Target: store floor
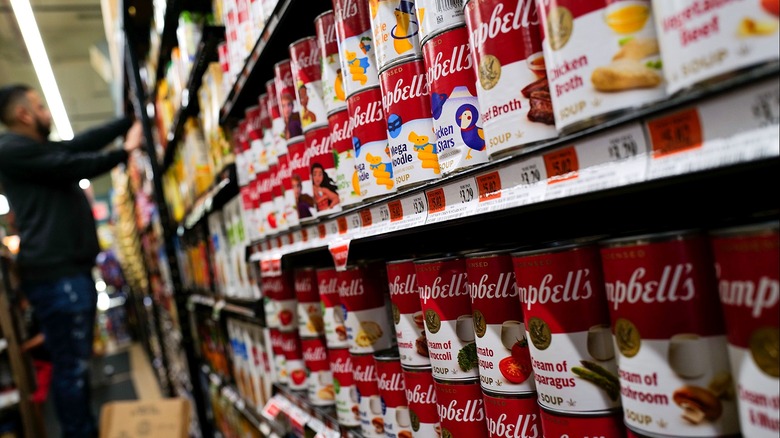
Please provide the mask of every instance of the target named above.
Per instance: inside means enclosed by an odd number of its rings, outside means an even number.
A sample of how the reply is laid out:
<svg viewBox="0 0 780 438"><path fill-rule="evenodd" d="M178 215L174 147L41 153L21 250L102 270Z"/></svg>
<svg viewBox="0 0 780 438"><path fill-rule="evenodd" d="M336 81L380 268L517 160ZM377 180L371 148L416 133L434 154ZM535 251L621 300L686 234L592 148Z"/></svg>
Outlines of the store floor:
<svg viewBox="0 0 780 438"><path fill-rule="evenodd" d="M101 406L110 401L123 400L153 400L163 398L149 360L141 344L136 343L127 348L116 351L111 354L93 359L92 364L92 403L95 414L99 416ZM51 397L45 404L43 414L48 438L54 438L60 436L60 431Z"/></svg>

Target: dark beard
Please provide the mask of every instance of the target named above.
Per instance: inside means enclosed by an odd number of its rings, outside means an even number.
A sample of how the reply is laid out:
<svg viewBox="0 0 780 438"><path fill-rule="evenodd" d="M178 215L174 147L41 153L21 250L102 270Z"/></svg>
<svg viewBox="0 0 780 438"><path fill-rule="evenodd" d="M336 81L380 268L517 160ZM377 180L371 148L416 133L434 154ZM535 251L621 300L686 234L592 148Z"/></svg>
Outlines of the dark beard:
<svg viewBox="0 0 780 438"><path fill-rule="evenodd" d="M49 124L49 126L44 125L40 120L36 119L35 122L35 127L36 131L44 140L48 140L49 136L51 132L51 128Z"/></svg>

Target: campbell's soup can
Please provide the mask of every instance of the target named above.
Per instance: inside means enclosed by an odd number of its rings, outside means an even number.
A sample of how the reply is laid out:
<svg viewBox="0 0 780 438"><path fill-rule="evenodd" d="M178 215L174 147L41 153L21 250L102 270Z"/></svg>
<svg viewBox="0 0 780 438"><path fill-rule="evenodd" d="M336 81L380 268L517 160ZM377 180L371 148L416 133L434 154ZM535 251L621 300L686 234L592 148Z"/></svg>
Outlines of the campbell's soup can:
<svg viewBox="0 0 780 438"><path fill-rule="evenodd" d="M282 183L284 190L284 212L285 218L290 228L298 226L301 222L298 209L298 203L299 197L295 195L298 184L294 185L293 180L293 166L296 165L300 166L303 161L302 150L305 150L304 138L301 135L287 142L291 151L279 156L280 170L282 172ZM297 152L297 159L294 164L292 160L293 156L291 152Z"/></svg>
<svg viewBox="0 0 780 438"><path fill-rule="evenodd" d="M401 364L406 367L430 367L430 362L424 324L424 318L420 303L419 293L417 288L415 266L411 259L388 262L386 266L393 319Z"/></svg>
<svg viewBox="0 0 780 438"><path fill-rule="evenodd" d="M390 317L385 301L386 294L384 285L386 278L382 268L375 265L348 266L345 271L337 272L339 297L344 314L344 320L350 352L354 354L372 353L393 347L395 343L395 337L391 328Z"/></svg>
<svg viewBox="0 0 780 438"><path fill-rule="evenodd" d="M272 147L269 153L269 160L274 160L270 156L278 157L286 153L285 123L279 105L279 101L275 79L272 79L266 82L266 93L268 97L268 111L271 122L271 133Z"/></svg>
<svg viewBox="0 0 780 438"><path fill-rule="evenodd" d="M333 11L329 10L316 17L314 22L321 60L321 77L323 93L323 98L327 114L344 109L346 109L346 94L344 88L341 66L339 55L338 42L336 36L335 17Z"/></svg>
<svg viewBox="0 0 780 438"><path fill-rule="evenodd" d="M733 377L738 390L736 394L740 417L741 429L744 436L757 437L773 437L777 435L780 424L778 420L778 406L767 401L780 399L778 350L780 351L780 253L779 223L774 222L726 229L713 233L711 240L714 255L720 300L726 321L729 355Z"/></svg>
<svg viewBox="0 0 780 438"><path fill-rule="evenodd" d="M434 380L430 368L410 368L402 367L405 385L406 397L412 431L413 438L425 438L437 436L441 436L441 428L438 414L436 392L434 386Z"/></svg>
<svg viewBox="0 0 780 438"><path fill-rule="evenodd" d="M775 0L747 2L718 2L710 7L701 7L698 2L691 0L675 2L653 1L652 6L667 84L667 90L670 94L693 85L711 80L753 65L777 60L780 55L780 46L778 42L778 19L780 15L780 4ZM627 4L622 7L613 7L606 18L621 30L626 30L639 21L647 18L645 14Z"/></svg>
<svg viewBox="0 0 780 438"><path fill-rule="evenodd" d="M711 256L706 239L696 233L678 232L616 239L605 242L601 251L605 284L614 340L616 345L622 401L627 426L642 434L686 436L717 436L735 434L739 431L736 402L730 391L733 381L728 361L727 344Z"/></svg>
<svg viewBox="0 0 780 438"><path fill-rule="evenodd" d="M263 142L263 128L261 122L261 107L258 105L246 108L245 113L247 124L247 139L250 145L251 156L253 160L252 166L255 174L261 172L269 170L267 161L264 162L263 157L265 154L265 146Z"/></svg>
<svg viewBox="0 0 780 438"><path fill-rule="evenodd" d="M282 272L282 275L263 275L261 281L261 288L263 292L270 300L272 304L272 313L269 319L279 324L277 326L280 330L287 331L297 330L298 326L297 309L297 302L290 272Z"/></svg>
<svg viewBox="0 0 780 438"><path fill-rule="evenodd" d="M437 397L437 410L439 415L441 428L441 436L454 438L489 437L484 407L483 396L478 379L456 382L445 381L438 379L434 379L434 386Z"/></svg>
<svg viewBox="0 0 780 438"><path fill-rule="evenodd" d="M488 154L492 156L514 150L525 145L556 137L555 122L539 32L539 21L534 0L510 0L476 1L467 1L464 7L468 28L471 34L471 46L474 65L478 80L477 89L484 131L483 135Z"/></svg>
<svg viewBox="0 0 780 438"><path fill-rule="evenodd" d="M274 380L281 384L289 384L289 373L287 367L285 352L283 346L285 340L282 335L282 332L277 328L270 328L270 340L273 357L274 370L276 372Z"/></svg>
<svg viewBox="0 0 780 438"><path fill-rule="evenodd" d="M300 116L303 132L322 126L327 126L327 112L324 101L321 77L321 62L320 53L316 37L310 36L301 39L289 45L292 72L297 100L300 106Z"/></svg>
<svg viewBox="0 0 780 438"><path fill-rule="evenodd" d="M271 184L273 196L273 216L269 216L269 221L275 221L277 225L277 232L288 230L288 224L285 215L285 202L282 178L283 173L277 158L277 164L270 164L271 174Z"/></svg>
<svg viewBox="0 0 780 438"><path fill-rule="evenodd" d="M353 365L351 355L347 348L329 348L328 353L331 369L333 376L336 406L336 412L339 424L348 427L360 426L359 398L353 374Z"/></svg>
<svg viewBox="0 0 780 438"><path fill-rule="evenodd" d="M430 38L444 32L449 29L461 26L465 23L463 8L463 0L415 0L415 6L420 26L420 39L424 44Z"/></svg>
<svg viewBox="0 0 780 438"><path fill-rule="evenodd" d="M504 393L496 393L482 389L488 436L492 438L543 438L541 418L534 393L519 395L508 395Z"/></svg>
<svg viewBox="0 0 780 438"><path fill-rule="evenodd" d="M345 348L348 346L347 339L347 332L344 323L344 315L339 297L337 271L333 268L321 268L316 271L317 281L324 322L324 329L328 347L332 349L337 348Z"/></svg>
<svg viewBox="0 0 780 438"><path fill-rule="evenodd" d="M317 209L314 201L310 166L310 150L304 136L302 136L288 141L288 154L291 171L292 193L295 203L299 220L303 223L312 221L316 219Z"/></svg>
<svg viewBox="0 0 780 438"><path fill-rule="evenodd" d="M250 176L251 152L249 145L247 130L247 119L242 119L239 123L237 128L233 132L234 149L237 173L237 181L239 186L244 186L248 184L254 176Z"/></svg>
<svg viewBox="0 0 780 438"><path fill-rule="evenodd" d="M539 1L539 17L543 35L544 56L556 127L560 130L569 132L600 123L612 115L665 98L664 79L651 8L649 0L586 1L561 0L555 2Z"/></svg>
<svg viewBox="0 0 780 438"><path fill-rule="evenodd" d="M329 123L332 147L335 165L335 180L340 200L343 206L348 206L358 204L362 199L358 173L356 168L355 151L353 145L352 128L349 113L347 109L343 109L329 115L328 119Z"/></svg>
<svg viewBox="0 0 780 438"><path fill-rule="evenodd" d="M627 431L620 410L608 411L586 415L577 415L560 413L541 408L540 410L542 427L545 438L589 438L593 437L614 438L623 438L627 436ZM675 433L674 429L669 432Z"/></svg>
<svg viewBox="0 0 780 438"><path fill-rule="evenodd" d="M256 191L255 197L258 205L257 212L258 217L256 223L260 228L261 234L263 230L268 235L273 234L279 231L279 225L276 218L276 214L274 206L273 181L273 172L270 170L258 174L255 187Z"/></svg>
<svg viewBox="0 0 780 438"><path fill-rule="evenodd" d="M508 251L471 253L466 259L467 277L467 289L471 298L471 307L473 318L473 328L476 335L476 350L479 363L479 377L483 389L500 393L518 394L531 392L535 390L531 358L526 338L521 307L511 257Z"/></svg>
<svg viewBox="0 0 780 438"><path fill-rule="evenodd" d="M422 59L415 59L390 66L380 74L383 107L387 122L387 139L389 144L392 160L393 175L398 188L411 187L440 177L440 170L438 162L438 153L431 115L429 86L426 77L426 70Z"/></svg>
<svg viewBox="0 0 780 438"><path fill-rule="evenodd" d="M468 29L463 25L430 38L422 47L430 89L431 109L439 163L442 174L447 174L486 162L488 158L484 139L480 137L483 127L476 88L476 81L470 47Z"/></svg>
<svg viewBox="0 0 780 438"><path fill-rule="evenodd" d="M305 141L309 158L309 169L312 186L313 201L317 211L318 216L334 213L341 210L341 205L339 193L336 183L336 172L335 163L331 140L331 132L329 126L323 126L306 132Z"/></svg>
<svg viewBox="0 0 780 438"><path fill-rule="evenodd" d="M297 308L298 318L298 331L302 337L316 337L324 334L324 320L320 303L320 297L318 289L317 276L314 268L299 268L294 271L294 288L298 304Z"/></svg>
<svg viewBox="0 0 780 438"><path fill-rule="evenodd" d="M413 0L377 0L369 3L374 42L376 46L376 55L379 72L395 62L420 56L419 27Z"/></svg>
<svg viewBox="0 0 780 438"><path fill-rule="evenodd" d="M405 390L404 377L401 366L400 358L397 349L374 354L378 387L380 395L384 422L384 431L387 438L412 438L411 420Z"/></svg>
<svg viewBox="0 0 780 438"><path fill-rule="evenodd" d="M575 412L603 411L618 408L620 404L620 386L611 331L598 246L571 243L537 250L514 253L514 269L520 296L519 301L525 316L525 343L530 348L540 405L556 411Z"/></svg>
<svg viewBox="0 0 780 438"><path fill-rule="evenodd" d="M478 361L470 299L467 284L466 262L463 258L455 257L440 258L415 261L416 280L419 293L433 375L436 379L455 380L469 380L478 378Z"/></svg>
<svg viewBox="0 0 780 438"><path fill-rule="evenodd" d="M295 83L292 72L292 68L290 59L286 59L275 63L274 68L275 75L274 79L276 90L277 100L281 117L284 123L283 139L288 141L303 134L300 113L300 106L297 100Z"/></svg>
<svg viewBox="0 0 780 438"><path fill-rule="evenodd" d="M357 174L357 185L360 189L360 196L364 201L396 192L392 160L387 135L387 125L382 108L382 96L379 86L349 96L347 100L348 108L352 130L352 140L355 157L355 167Z"/></svg>
<svg viewBox="0 0 780 438"><path fill-rule="evenodd" d="M335 404L335 395L333 381L333 376L330 367L325 339L323 337L301 338L303 359L308 373L307 387L309 400L313 405L322 406L329 406Z"/></svg>
<svg viewBox="0 0 780 438"><path fill-rule="evenodd" d="M285 359L285 366L288 376L288 384L291 390L307 390L307 374L302 352L301 341L297 331L292 331L288 332L280 330L278 334L281 344L282 353Z"/></svg>
<svg viewBox="0 0 780 438"><path fill-rule="evenodd" d="M351 353L353 369L353 377L357 390L361 430L364 436L369 437L381 438L385 436L385 428L381 397L379 392L375 362L372 354L357 354Z"/></svg>
<svg viewBox="0 0 780 438"><path fill-rule="evenodd" d="M336 32L339 50L344 90L347 97L359 92L379 85L375 51L375 46L372 35L368 3L354 0L333 0L335 18Z"/></svg>
<svg viewBox="0 0 780 438"><path fill-rule="evenodd" d="M258 158L260 169L270 168L270 165L278 163L273 142L272 124L271 115L269 111L269 97L267 92L261 94L258 99L258 102L260 110L260 125L262 132L262 143L263 147Z"/></svg>

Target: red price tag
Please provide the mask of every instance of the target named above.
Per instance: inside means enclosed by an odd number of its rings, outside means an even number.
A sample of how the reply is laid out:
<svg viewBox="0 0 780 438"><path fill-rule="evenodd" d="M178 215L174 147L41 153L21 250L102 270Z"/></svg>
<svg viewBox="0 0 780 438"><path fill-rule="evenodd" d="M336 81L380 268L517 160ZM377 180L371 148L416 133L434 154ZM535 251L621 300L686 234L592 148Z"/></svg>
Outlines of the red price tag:
<svg viewBox="0 0 780 438"><path fill-rule="evenodd" d="M499 173L496 171L490 173L478 176L476 178L479 194L479 202L483 202L489 200L501 198L501 182Z"/></svg>
<svg viewBox="0 0 780 438"><path fill-rule="evenodd" d="M396 200L388 203L388 207L390 214L390 221L393 222L400 221L403 217L403 210L402 205L400 200Z"/></svg>
<svg viewBox="0 0 780 438"><path fill-rule="evenodd" d="M341 217L337 218L338 232L341 236L341 234L346 234L348 230L348 227L346 217Z"/></svg>
<svg viewBox="0 0 780 438"><path fill-rule="evenodd" d="M326 237L327 233L326 227L324 223L322 223L317 225L318 235L320 239L324 239Z"/></svg>
<svg viewBox="0 0 780 438"><path fill-rule="evenodd" d="M362 226L363 228L368 227L372 225L372 215L370 209L367 208L362 210L359 213L361 218Z"/></svg>
<svg viewBox="0 0 780 438"><path fill-rule="evenodd" d="M545 166L548 178L548 184L551 184L575 178L578 176L579 165L576 151L573 146L570 146L550 152L544 155Z"/></svg>
<svg viewBox="0 0 780 438"><path fill-rule="evenodd" d="M658 158L669 155L698 148L702 146L703 138L701 122L698 111L695 107L676 112L647 122L647 126L650 134L654 158Z"/></svg>
<svg viewBox="0 0 780 438"><path fill-rule="evenodd" d="M446 204L445 196L443 188L436 188L438 189L429 190L426 194L428 202L428 209L429 213L436 213L441 212L445 210Z"/></svg>

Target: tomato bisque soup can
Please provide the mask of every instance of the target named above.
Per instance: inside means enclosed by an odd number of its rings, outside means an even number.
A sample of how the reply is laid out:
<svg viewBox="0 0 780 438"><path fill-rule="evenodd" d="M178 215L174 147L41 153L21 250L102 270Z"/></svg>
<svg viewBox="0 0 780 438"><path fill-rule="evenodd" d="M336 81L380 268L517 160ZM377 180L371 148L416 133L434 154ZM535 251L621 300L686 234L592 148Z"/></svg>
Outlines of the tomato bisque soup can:
<svg viewBox="0 0 780 438"><path fill-rule="evenodd" d="M325 340L323 337L301 338L303 359L308 373L307 387L309 400L313 405L320 406L327 406L334 405L335 401L335 394L333 384L333 378L330 367Z"/></svg>
<svg viewBox="0 0 780 438"><path fill-rule="evenodd" d="M317 278L316 272L314 268L299 268L294 271L294 288L297 301L298 327L299 334L303 337L316 337L324 334L324 322L318 289Z"/></svg>
<svg viewBox="0 0 780 438"><path fill-rule="evenodd" d="M543 437L541 419L535 393L530 393L521 395L492 392L482 389L488 435L492 438L521 438Z"/></svg>
<svg viewBox="0 0 780 438"><path fill-rule="evenodd" d="M274 380L281 384L288 384L289 380L289 373L287 367L285 353L283 347L284 339L281 331L277 328L270 328L270 337L271 349L273 356L273 361L275 373Z"/></svg>
<svg viewBox="0 0 780 438"><path fill-rule="evenodd" d="M627 431L623 421L621 410L607 411L585 415L580 414L576 415L552 411L542 407L540 410L542 427L545 438L588 438L592 437L615 438L623 438L627 436Z"/></svg>
<svg viewBox="0 0 780 438"><path fill-rule="evenodd" d="M321 77L323 93L323 98L327 114L329 114L346 108L346 93L345 93L337 40L336 36L335 17L333 11L329 10L321 14L315 18L314 22L321 60Z"/></svg>
<svg viewBox="0 0 780 438"><path fill-rule="evenodd" d="M667 90L670 94L693 85L711 80L753 65L777 60L780 55L780 47L777 43L780 6L777 1L735 2L720 2L704 7L692 0L677 2L652 1L652 3L663 61L663 69L667 79ZM619 9L612 13L614 17L623 16L623 22L637 13L624 13Z"/></svg>
<svg viewBox="0 0 780 438"><path fill-rule="evenodd" d="M309 158L309 169L312 186L313 201L319 216L335 213L341 210L341 206L339 194L336 184L336 171L333 150L331 144L331 132L328 125L310 130L304 134L307 151Z"/></svg>
<svg viewBox="0 0 780 438"><path fill-rule="evenodd" d="M440 258L415 261L416 278L425 325L426 335L433 376L438 379L455 380L469 380L478 378L478 360L471 308L471 302L466 284L467 282L466 263L463 258L455 257Z"/></svg>
<svg viewBox="0 0 780 438"><path fill-rule="evenodd" d="M378 0L369 3L370 14L373 33L373 39L376 45L376 55L379 71L400 60L406 60L420 56L419 26L414 4L414 0Z"/></svg>
<svg viewBox="0 0 780 438"><path fill-rule="evenodd" d="M608 240L601 249L605 286L614 340L618 350L617 361L626 426L642 434L686 436L718 436L736 434L739 430L736 402L730 391L733 380L728 362L727 343L711 255L705 238L693 232L676 232Z"/></svg>
<svg viewBox="0 0 780 438"><path fill-rule="evenodd" d="M543 38L544 56L557 129L570 132L600 123L615 114L666 98L664 78L660 60L660 53L649 0L586 1L568 0L554 1L538 0Z"/></svg>
<svg viewBox="0 0 780 438"><path fill-rule="evenodd" d="M347 97L347 101L352 131L352 144L355 156L355 167L361 199L366 200L394 193L396 189L391 155L387 137L387 125L382 108L382 95L379 87L375 87Z"/></svg>
<svg viewBox="0 0 780 438"><path fill-rule="evenodd" d="M430 368L409 368L402 366L405 385L406 398L409 411L410 421L413 438L427 438L441 435L441 430L436 402L437 400L434 385L434 380Z"/></svg>
<svg viewBox="0 0 780 438"><path fill-rule="evenodd" d="M337 417L340 425L348 427L356 427L360 425L360 418L357 389L354 382L352 358L347 348L329 348L328 355L333 376Z"/></svg>
<svg viewBox="0 0 780 438"><path fill-rule="evenodd" d="M383 109L387 119L387 138L389 143L392 159L393 174L398 188L411 187L441 177L431 115L429 86L426 77L426 70L422 59L415 59L391 66L380 73Z"/></svg>
<svg viewBox="0 0 780 438"><path fill-rule="evenodd" d="M430 367L430 362L424 324L424 319L420 304L419 292L417 288L415 266L412 259L388 262L386 266L393 319L401 363L406 367Z"/></svg>
<svg viewBox="0 0 780 438"><path fill-rule="evenodd" d="M743 435L753 437L776 437L780 427L777 404L771 401L780 399L780 387L778 383L780 372L777 353L780 349L780 252L779 222L773 222L739 227L717 231L710 237L714 254L719 293L727 328L728 348L731 367L735 381L741 428Z"/></svg>
<svg viewBox="0 0 780 438"><path fill-rule="evenodd" d="M321 79L321 61L319 47L315 36L310 36L301 39L289 45L289 51L293 78L296 95L300 108L300 120L304 131L327 125L327 112L324 101Z"/></svg>
<svg viewBox="0 0 780 438"><path fill-rule="evenodd" d="M366 89L378 86L378 71L375 52L375 46L372 35L368 2L353 0L333 0L336 30L340 59L344 90L347 97Z"/></svg>
<svg viewBox="0 0 780 438"><path fill-rule="evenodd" d="M372 354L357 354L351 353L353 368L353 378L357 389L361 431L364 436L380 438L385 436L385 425L383 415L382 403L378 385L375 362Z"/></svg>
<svg viewBox="0 0 780 438"><path fill-rule="evenodd" d="M300 105L296 97L296 92L295 81L293 77L291 62L289 58L275 63L274 68L275 75L274 78L276 90L277 100L281 117L284 123L284 129L281 137L286 140L290 140L303 134L300 113Z"/></svg>
<svg viewBox="0 0 780 438"><path fill-rule="evenodd" d="M420 39L423 44L430 38L444 32L449 29L461 26L465 23L463 8L463 0L415 0L415 6L420 26Z"/></svg>
<svg viewBox="0 0 780 438"><path fill-rule="evenodd" d="M386 280L384 272L375 265L348 266L345 271L337 272L339 297L344 314L344 324L346 328L348 344L351 353L356 354L372 353L393 347L395 343L395 337L393 332L389 314L385 301L386 294L384 284Z"/></svg>
<svg viewBox="0 0 780 438"><path fill-rule="evenodd" d="M412 438L411 420L406 396L404 378L400 360L397 349L374 354L377 378L383 413L385 435L389 438Z"/></svg>
<svg viewBox="0 0 780 438"><path fill-rule="evenodd" d="M355 152L353 147L352 128L348 110L345 108L329 115L330 139L335 168L335 182L341 204L345 207L360 203L362 199L358 173L356 169Z"/></svg>
<svg viewBox="0 0 780 438"><path fill-rule="evenodd" d="M439 415L441 428L441 436L457 438L462 437L489 437L485 414L483 396L478 379L454 382L434 379L434 386L437 397L437 410Z"/></svg>
<svg viewBox="0 0 780 438"><path fill-rule="evenodd" d="M480 134L483 128L478 99L476 95L476 81L470 47L468 29L464 26L460 26L430 38L422 47L427 72L427 78L430 88L431 110L438 154L439 163L442 174L447 174L486 162L488 158L484 139Z"/></svg>
<svg viewBox="0 0 780 438"><path fill-rule="evenodd" d="M551 410L577 413L608 410L620 407L620 387L604 286L598 246L575 243L563 243L542 249L513 253L514 268L525 324L525 343L530 350L540 405Z"/></svg>
<svg viewBox="0 0 780 438"><path fill-rule="evenodd" d="M344 323L344 313L341 307L341 302L339 298L337 271L333 268L321 268L316 271L318 290L322 309L324 324L324 329L328 348L347 348L347 333Z"/></svg>
<svg viewBox="0 0 780 438"><path fill-rule="evenodd" d="M287 331L279 330L278 335L280 340L282 353L285 359L285 366L288 376L288 384L291 390L307 390L307 378L306 367L303 358L301 340L297 331Z"/></svg>
<svg viewBox="0 0 780 438"><path fill-rule="evenodd" d="M278 328L285 331L297 330L298 326L298 321L297 302L290 272L282 272L282 275L264 275L261 279L261 288L264 294L271 300L273 312L269 318L278 323Z"/></svg>
<svg viewBox="0 0 780 438"><path fill-rule="evenodd" d="M275 78L266 82L266 93L268 97L268 111L271 122L272 153L269 151L272 156L278 157L286 152L286 144L284 134L285 121L282 117L277 92ZM274 159L269 156L269 161Z"/></svg>
<svg viewBox="0 0 780 438"><path fill-rule="evenodd" d="M499 0L495 1L466 1L464 7L468 28L471 34L472 55L478 80L477 90L484 129L483 135L488 154L492 156L530 144L556 137L555 122L539 32L539 21L534 0Z"/></svg>

